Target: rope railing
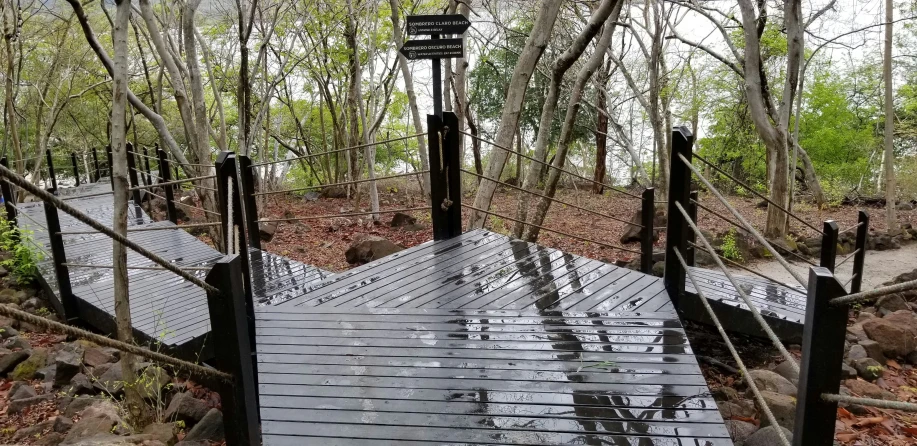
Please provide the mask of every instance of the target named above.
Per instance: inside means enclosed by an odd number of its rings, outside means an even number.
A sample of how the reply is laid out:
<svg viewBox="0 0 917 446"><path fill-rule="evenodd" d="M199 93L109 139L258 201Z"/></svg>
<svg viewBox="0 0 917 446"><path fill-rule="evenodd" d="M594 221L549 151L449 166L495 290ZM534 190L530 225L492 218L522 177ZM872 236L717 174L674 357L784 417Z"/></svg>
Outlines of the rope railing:
<svg viewBox="0 0 917 446"><path fill-rule="evenodd" d="M791 212L781 205L774 202L764 195L756 191L750 186L743 182L716 166L696 153L691 156L697 159L726 177L740 185L745 189L755 195L764 200L770 205L774 206L803 224L807 226L819 234L823 234L823 231L812 225Z"/></svg>
<svg viewBox="0 0 917 446"><path fill-rule="evenodd" d="M643 199L640 196L601 182L596 181L573 172L568 171L562 168L514 150L500 145L496 143L467 132L459 130L459 132L466 135L488 144L519 156L528 160L539 164L559 171L588 182L592 184L601 186L636 199ZM492 179L485 177L486 180L491 181L496 181Z"/></svg>
<svg viewBox="0 0 917 446"><path fill-rule="evenodd" d="M60 210L70 215L81 222L101 232L159 265L209 292L220 293L219 289L208 284L195 276L183 271L166 260L130 240L126 236L119 234L50 193L35 186L6 167L0 164L0 175L11 183L45 201L50 203Z"/></svg>
<svg viewBox="0 0 917 446"><path fill-rule="evenodd" d="M683 268L686 272L688 279L693 285L697 292L701 302L727 347L741 372L741 375L746 378L746 384L752 392L758 404L761 408L770 425L775 426L780 426L763 396L754 379L752 379L746 366L724 328L717 315L710 305L702 290L681 254L678 250L672 250ZM783 446L792 446L781 429L777 429L776 432ZM794 359L791 364L796 364Z"/></svg>
<svg viewBox="0 0 917 446"><path fill-rule="evenodd" d="M216 178L216 175L209 175L203 176L189 178L157 183L143 186L139 186L130 188L129 191L141 190L164 186L172 185L203 180L208 179L212 179ZM194 187L203 187L198 185L194 185Z"/></svg>
<svg viewBox="0 0 917 446"><path fill-rule="evenodd" d="M99 265L89 264L67 263L63 263L60 265L64 266L78 268L101 269L114 269L115 265ZM131 266L124 267L129 270L146 270L165 271L167 268L159 267ZM212 268L200 267L177 267L184 271L210 271Z"/></svg>
<svg viewBox="0 0 917 446"><path fill-rule="evenodd" d="M133 232L160 231L168 230L185 229L193 228L221 226L221 223L217 222L213 222L211 223L186 224L158 227L154 227L150 228L146 227L136 228L128 227L127 232ZM56 233L59 235L87 235L100 234L98 231L62 231Z"/></svg>
<svg viewBox="0 0 917 446"><path fill-rule="evenodd" d="M838 232L838 234L846 233L854 230L859 228L862 224L863 226L863 222L858 222L858 223L844 230Z"/></svg>
<svg viewBox="0 0 917 446"><path fill-rule="evenodd" d="M764 319L757 307L723 263L706 237L689 216L686 210L682 207L681 203L675 202L675 206L682 215L688 225L694 232L697 238L702 244L732 285L743 301L748 307L753 317L767 336L777 350L791 363L793 370L798 373L799 369L794 357L790 354L778 337ZM672 252L678 253L678 249L673 249Z"/></svg>
<svg viewBox="0 0 917 446"><path fill-rule="evenodd" d="M158 161L158 158L140 153L136 152L129 152L136 156L148 159L155 161Z"/></svg>
<svg viewBox="0 0 917 446"><path fill-rule="evenodd" d="M891 294L904 292L917 289L917 280L912 280L904 282L857 293L850 294L846 296L835 298L831 300L830 305L835 306L866 302Z"/></svg>
<svg viewBox="0 0 917 446"><path fill-rule="evenodd" d="M858 277L858 273L854 273L843 285L845 289L846 289L849 284L856 278Z"/></svg>
<svg viewBox="0 0 917 446"><path fill-rule="evenodd" d="M308 186L296 188L271 191L254 193L253 196L263 196L295 192L320 189L328 187L333 187L364 183L404 177L420 175L430 173L430 170L421 170L419 171L392 175L370 179L366 179L343 182L320 185Z"/></svg>
<svg viewBox="0 0 917 446"><path fill-rule="evenodd" d="M499 184L526 193L574 208L594 215L624 223L633 226L640 228L645 226L638 224L616 217L596 211L571 203L533 191L530 191L518 186L513 185L500 181L494 181ZM486 179L486 176L464 169L458 169L462 172L479 178Z"/></svg>
<svg viewBox="0 0 917 446"><path fill-rule="evenodd" d="M21 216L26 218L36 225L37 226L43 229L47 230L47 228L41 223L30 216L27 212L23 212L23 209L22 209L17 206L16 208L18 212L17 213L17 217Z"/></svg>
<svg viewBox="0 0 917 446"><path fill-rule="evenodd" d="M857 397L845 395L822 393L821 397L824 401L843 403L874 407L878 408L904 411L911 412L917 412L917 404L906 402Z"/></svg>
<svg viewBox="0 0 917 446"><path fill-rule="evenodd" d="M856 256L860 251L860 249L858 248L835 265L835 268L837 268Z"/></svg>
<svg viewBox="0 0 917 446"><path fill-rule="evenodd" d="M720 201L760 244L770 251L776 260L803 286L807 286L807 280L796 271L792 269L790 265L775 248L734 208L711 182L701 174L697 168L681 154L676 154L687 168L693 172L697 178L703 182L714 196Z"/></svg>
<svg viewBox="0 0 917 446"><path fill-rule="evenodd" d="M177 205L196 210L201 211L207 214L213 215L218 217L222 214L207 210L203 208L183 203L177 200L173 200L173 204ZM149 191L145 192L157 198L161 198L166 201L166 198L162 196Z"/></svg>
<svg viewBox="0 0 917 446"><path fill-rule="evenodd" d="M503 215L462 203L462 207L468 208L488 215L538 228L542 230L554 233L589 243L593 243L597 245L617 250L633 253L638 255L642 255L642 252L624 247L610 244L582 237L558 230L527 222L511 217Z"/></svg>
<svg viewBox="0 0 917 446"><path fill-rule="evenodd" d="M261 219L257 222L280 222L303 221L330 218L339 218L355 216L396 213L422 211L428 211L430 207L416 207L414 208L408 208L385 210L359 212L351 213L331 214L314 216L273 219Z"/></svg>
<svg viewBox="0 0 917 446"><path fill-rule="evenodd" d="M318 153L314 153L296 157L287 158L280 160L269 161L251 164L251 168L293 161L302 159L306 159L338 153L373 146L415 138L419 136L425 136L426 132L396 138L364 144Z"/></svg>
<svg viewBox="0 0 917 446"><path fill-rule="evenodd" d="M87 198L100 196L109 195L113 194L113 191L109 191L105 192L102 192L90 194L80 195L62 198L62 200L73 200Z"/></svg>
<svg viewBox="0 0 917 446"><path fill-rule="evenodd" d="M795 288L795 286L786 283L782 281L768 276L758 271L752 269L735 261L725 257L719 254L716 254L719 258L734 267L740 269L758 276L791 289ZM691 247L697 249L705 249L695 243L689 241L688 244Z"/></svg>

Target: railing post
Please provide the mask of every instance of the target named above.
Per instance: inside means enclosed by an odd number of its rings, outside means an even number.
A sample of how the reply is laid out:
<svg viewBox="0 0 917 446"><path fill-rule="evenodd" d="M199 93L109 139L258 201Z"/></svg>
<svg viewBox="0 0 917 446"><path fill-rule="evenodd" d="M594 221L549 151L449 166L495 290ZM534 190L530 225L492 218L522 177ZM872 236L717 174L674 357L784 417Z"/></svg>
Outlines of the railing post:
<svg viewBox="0 0 917 446"><path fill-rule="evenodd" d="M853 267L853 271L854 276L851 281L850 293L856 293L861 291L862 282L864 271L869 222L870 218L867 212L860 209L858 217L858 221L859 225L856 234L855 250Z"/></svg>
<svg viewBox="0 0 917 446"><path fill-rule="evenodd" d="M53 158L50 150L46 150L46 156L49 172L49 177L51 181L51 189L53 189L52 193L56 195L58 188L57 181L53 162Z"/></svg>
<svg viewBox="0 0 917 446"><path fill-rule="evenodd" d="M432 216L434 240L445 240L462 234L461 218L461 191L460 176L458 120L454 113L444 112L441 118L436 115L428 115L428 141L430 165Z"/></svg>
<svg viewBox="0 0 917 446"><path fill-rule="evenodd" d="M243 210L248 238L248 246L256 249L261 250L260 235L260 230L258 222L258 213L254 185L254 174L251 160L248 156L242 155L238 155L237 160L241 185L240 193L242 198Z"/></svg>
<svg viewBox="0 0 917 446"><path fill-rule="evenodd" d="M74 175L75 179L75 184L76 186L80 186L81 184L78 167L77 158L74 152L71 152L70 155Z"/></svg>
<svg viewBox="0 0 917 446"><path fill-rule="evenodd" d="M819 266L826 268L833 273L835 273L836 257L839 235L839 229L837 223L832 220L826 220L823 225L823 233L821 250L820 255L820 261Z"/></svg>
<svg viewBox="0 0 917 446"><path fill-rule="evenodd" d="M44 208L54 269L55 277L58 284L58 289L60 300L64 310L64 315L68 321L73 321L77 318L78 312L75 296L73 295L68 268L65 264L67 263L66 254L62 236L58 210L52 203L44 202Z"/></svg>
<svg viewBox="0 0 917 446"><path fill-rule="evenodd" d="M9 223L11 228L18 230L16 202L11 185L4 179L0 179L0 191L4 200L6 214L6 218ZM8 161L6 157L2 157L0 160L0 165L8 168Z"/></svg>
<svg viewBox="0 0 917 446"><path fill-rule="evenodd" d="M94 172L91 178L91 182L98 182L101 177L100 174L100 168L97 153L97 149L93 146L92 153Z"/></svg>
<svg viewBox="0 0 917 446"><path fill-rule="evenodd" d="M225 256L214 264L206 279L207 283L219 289L221 293L207 293L211 330L213 334L214 361L216 368L233 376L233 383L220 382L220 390L226 446L253 446L261 443L259 424L257 377L253 354L256 346L252 342L254 332L250 329L254 324L254 313L249 311L248 303L242 289L242 263L239 256Z"/></svg>
<svg viewBox="0 0 917 446"><path fill-rule="evenodd" d="M174 202L174 189L170 184L162 187L165 199L168 219L173 223L177 223L177 214ZM169 168L169 163L165 152L156 146L157 157L159 164L159 175L163 183L171 181L171 176Z"/></svg>
<svg viewBox="0 0 917 446"><path fill-rule="evenodd" d="M147 148L143 146L143 153L144 157L143 160L143 164L145 168L146 182L147 185L152 185L153 181L151 173L151 168L149 160L149 156Z"/></svg>
<svg viewBox="0 0 917 446"><path fill-rule="evenodd" d="M247 237L242 202L240 198L240 188L237 172L238 166L236 154L225 151L220 153L216 161L217 191L223 238L223 251L230 255L228 248L232 239L234 244L238 242L237 248L241 263L243 274L244 291L246 296L246 304L249 308L249 313L254 314L253 295L251 284L250 263ZM254 320L250 320L251 341L254 346ZM232 200L233 211L230 216L228 199ZM233 193L230 198L228 192L230 182L233 187Z"/></svg>
<svg viewBox="0 0 917 446"><path fill-rule="evenodd" d="M114 185L113 170L112 168L113 164L113 159L111 146L106 146L107 164L107 171L110 181L112 189L114 189Z"/></svg>
<svg viewBox="0 0 917 446"><path fill-rule="evenodd" d="M692 147L694 140L694 136L688 128L682 126L673 129L673 146L670 161L670 169L668 199L668 221L667 225L664 285L675 308L679 309L679 300L685 289L685 273L673 251L677 250L684 256L686 252L688 236L691 230L676 206L678 202L687 211L690 197L691 183L691 172L678 156L682 155L690 162L692 158Z"/></svg>
<svg viewBox="0 0 917 446"><path fill-rule="evenodd" d="M696 243L696 233L692 230L687 233L687 241L685 261L688 266L695 266L696 258L696 249L692 245ZM695 190L690 192L688 206L686 210L692 222L697 223L697 208L698 192Z"/></svg>
<svg viewBox="0 0 917 446"><path fill-rule="evenodd" d="M128 175L131 189L138 187L138 180L135 156L134 155L132 143L128 142L126 145L126 153L128 164ZM132 192L131 196L134 204L136 217L138 220L142 218L141 198L140 191L135 189Z"/></svg>
<svg viewBox="0 0 917 446"><path fill-rule="evenodd" d="M811 267L809 275L806 312L803 339L803 351L799 378L793 440L793 446L833 446L838 403L826 401L820 397L823 393L838 394L840 386L846 327L848 316L848 305L830 306L830 300L846 294L841 285L826 267Z"/></svg>
<svg viewBox="0 0 917 446"><path fill-rule="evenodd" d="M647 274L651 274L653 265L653 240L654 234L655 200L654 188L650 187L645 189L642 195L641 208L641 224L643 227L641 233L641 271Z"/></svg>

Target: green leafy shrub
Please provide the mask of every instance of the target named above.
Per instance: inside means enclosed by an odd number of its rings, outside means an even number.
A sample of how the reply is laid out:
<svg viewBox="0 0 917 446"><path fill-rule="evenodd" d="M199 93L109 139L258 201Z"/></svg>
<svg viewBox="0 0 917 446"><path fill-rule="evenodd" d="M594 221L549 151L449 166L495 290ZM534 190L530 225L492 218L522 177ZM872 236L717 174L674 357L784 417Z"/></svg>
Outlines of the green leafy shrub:
<svg viewBox="0 0 917 446"><path fill-rule="evenodd" d="M43 258L40 252L36 252L29 248L32 235L31 231L21 230L15 227L4 218L0 217L0 250L10 254L10 258L0 261L0 265L8 269L19 284L26 284L34 282L39 274L37 265Z"/></svg>
<svg viewBox="0 0 917 446"><path fill-rule="evenodd" d="M741 262L744 261L741 252L738 247L736 236L736 232L734 228L732 228L724 235L721 247L723 257L732 260Z"/></svg>

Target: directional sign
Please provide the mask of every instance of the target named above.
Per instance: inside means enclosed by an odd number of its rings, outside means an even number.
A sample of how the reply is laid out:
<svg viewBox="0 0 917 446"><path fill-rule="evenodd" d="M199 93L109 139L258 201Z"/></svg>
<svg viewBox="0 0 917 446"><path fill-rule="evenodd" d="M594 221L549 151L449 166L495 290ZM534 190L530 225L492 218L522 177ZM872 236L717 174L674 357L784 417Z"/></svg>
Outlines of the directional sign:
<svg viewBox="0 0 917 446"><path fill-rule="evenodd" d="M459 58L464 57L463 39L459 38L451 39L413 40L405 42L400 51L408 60L433 59Z"/></svg>
<svg viewBox="0 0 917 446"><path fill-rule="evenodd" d="M472 23L466 17L460 14L452 14L450 15L415 15L407 16L407 27L409 35L440 35L463 34Z"/></svg>

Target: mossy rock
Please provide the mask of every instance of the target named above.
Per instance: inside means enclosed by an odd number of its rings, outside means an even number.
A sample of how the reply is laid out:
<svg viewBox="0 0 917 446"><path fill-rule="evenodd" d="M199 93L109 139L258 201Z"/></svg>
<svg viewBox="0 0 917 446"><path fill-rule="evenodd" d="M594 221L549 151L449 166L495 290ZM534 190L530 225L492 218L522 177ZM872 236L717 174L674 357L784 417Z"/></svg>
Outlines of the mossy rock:
<svg viewBox="0 0 917 446"><path fill-rule="evenodd" d="M15 381L26 381L34 379L36 372L46 366L48 355L47 349L43 348L35 348L32 352L28 359L17 365L9 375L9 378Z"/></svg>

